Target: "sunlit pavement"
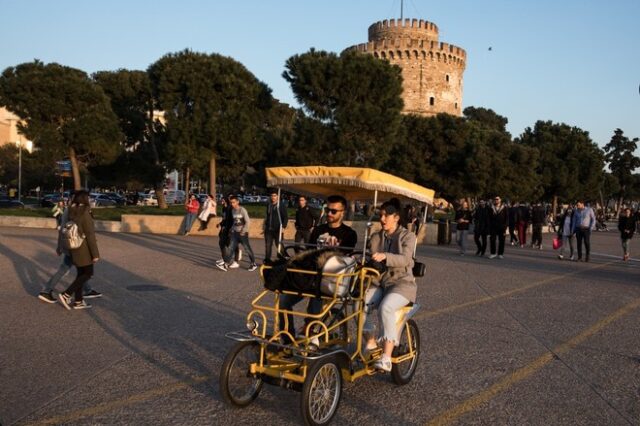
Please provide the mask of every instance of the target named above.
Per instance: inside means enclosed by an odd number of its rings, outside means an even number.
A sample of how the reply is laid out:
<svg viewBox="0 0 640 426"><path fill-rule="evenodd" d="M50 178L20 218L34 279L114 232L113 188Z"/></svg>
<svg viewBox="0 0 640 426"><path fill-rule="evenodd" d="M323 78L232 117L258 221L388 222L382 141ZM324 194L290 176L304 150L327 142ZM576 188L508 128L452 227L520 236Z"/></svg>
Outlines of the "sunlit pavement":
<svg viewBox="0 0 640 426"><path fill-rule="evenodd" d="M301 424L298 393L266 385L256 402L242 410L223 405L216 385L221 362L232 343L223 336L228 331L242 329L251 298L261 289L257 272L247 272L248 263L226 273L212 266L219 254L216 238L126 234L98 234L102 256L91 284L106 296L92 300L93 310L67 312L58 304L50 305L37 300L37 292L61 262L54 252L55 234L53 230L0 228L0 294L4 303L0 315L0 424L67 424L242 425ZM593 233L591 263L559 261L551 247L551 234L546 234L544 251L507 246L505 259L476 258L472 252L460 257L456 246L420 247L417 256L428 265L427 275L419 280L419 303L423 306L417 317L422 339L420 365L412 383L398 388L385 376L374 376L346 385L334 424L400 425L447 424L546 424L617 425L640 424L640 261L622 262L618 232ZM250 240L259 260L264 249L262 240ZM640 254L640 238L631 242L632 254Z"/></svg>

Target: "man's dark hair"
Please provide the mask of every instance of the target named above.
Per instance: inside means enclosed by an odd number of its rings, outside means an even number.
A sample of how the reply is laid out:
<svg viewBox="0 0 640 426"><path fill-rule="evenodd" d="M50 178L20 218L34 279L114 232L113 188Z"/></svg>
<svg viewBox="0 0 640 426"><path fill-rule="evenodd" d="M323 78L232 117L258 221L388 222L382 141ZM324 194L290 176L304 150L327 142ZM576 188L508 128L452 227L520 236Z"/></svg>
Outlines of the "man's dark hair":
<svg viewBox="0 0 640 426"><path fill-rule="evenodd" d="M238 200L239 202L239 198L235 195L230 195L229 194L228 199L230 203L232 200Z"/></svg>
<svg viewBox="0 0 640 426"><path fill-rule="evenodd" d="M327 198L327 203L330 204L337 203L341 203L344 208L348 207L347 206L347 201L343 196L337 195L332 195Z"/></svg>
<svg viewBox="0 0 640 426"><path fill-rule="evenodd" d="M278 193L277 189L273 188L269 188L267 192L268 195L276 194L277 195Z"/></svg>

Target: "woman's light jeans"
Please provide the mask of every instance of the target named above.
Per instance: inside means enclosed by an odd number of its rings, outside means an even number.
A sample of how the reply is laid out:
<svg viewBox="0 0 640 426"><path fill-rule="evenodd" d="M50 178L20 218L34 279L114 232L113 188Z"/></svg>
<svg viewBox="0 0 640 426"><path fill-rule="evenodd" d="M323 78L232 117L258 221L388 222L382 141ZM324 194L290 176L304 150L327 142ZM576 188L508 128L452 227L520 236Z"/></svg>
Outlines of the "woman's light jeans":
<svg viewBox="0 0 640 426"><path fill-rule="evenodd" d="M574 253L574 245L573 241L574 241L573 235L564 235L563 233L562 238L562 245L560 248L560 255L564 257L565 249L568 243L570 250L570 257L572 257L573 259Z"/></svg>
<svg viewBox="0 0 640 426"><path fill-rule="evenodd" d="M466 248L467 236L468 230L457 230L456 236L457 244L459 245L461 254L465 254L466 252Z"/></svg>
<svg viewBox="0 0 640 426"><path fill-rule="evenodd" d="M379 323L383 332L382 336L384 340L393 342L397 347L399 338L396 322L396 312L411 302L405 297L395 293L385 294L383 287L373 286L367 290L365 297L365 321L363 330L371 335L373 334L374 326L372 322L370 313L371 309L378 308L379 312Z"/></svg>

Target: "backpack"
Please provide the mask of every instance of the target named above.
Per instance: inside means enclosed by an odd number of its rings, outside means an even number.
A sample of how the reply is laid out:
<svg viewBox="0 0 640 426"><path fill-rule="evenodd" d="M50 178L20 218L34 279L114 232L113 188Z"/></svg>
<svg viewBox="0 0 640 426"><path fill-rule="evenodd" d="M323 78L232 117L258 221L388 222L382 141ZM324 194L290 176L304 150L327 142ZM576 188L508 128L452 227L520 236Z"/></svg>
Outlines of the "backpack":
<svg viewBox="0 0 640 426"><path fill-rule="evenodd" d="M68 250L75 249L79 248L82 244L85 238L85 235L81 234L78 226L76 222L70 219L66 223L60 230L62 243L63 247Z"/></svg>

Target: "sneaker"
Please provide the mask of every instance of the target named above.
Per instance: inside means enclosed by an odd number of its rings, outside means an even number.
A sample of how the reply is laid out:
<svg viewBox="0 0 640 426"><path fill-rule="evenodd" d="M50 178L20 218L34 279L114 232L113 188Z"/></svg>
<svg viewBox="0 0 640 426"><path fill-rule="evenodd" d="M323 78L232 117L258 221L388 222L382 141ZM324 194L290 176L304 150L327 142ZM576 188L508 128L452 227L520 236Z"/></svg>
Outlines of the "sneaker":
<svg viewBox="0 0 640 426"><path fill-rule="evenodd" d="M57 302L57 301L53 296L51 292L40 292L38 296L39 299L45 302L50 303L52 304Z"/></svg>
<svg viewBox="0 0 640 426"><path fill-rule="evenodd" d="M571 261L575 261L576 259L575 255L572 255L570 258Z"/></svg>
<svg viewBox="0 0 640 426"><path fill-rule="evenodd" d="M79 302L75 302L73 305L73 309L75 310L88 309L92 307L93 306L89 304L84 300L83 300Z"/></svg>
<svg viewBox="0 0 640 426"><path fill-rule="evenodd" d="M539 245L538 248L538 250L542 250L542 245Z"/></svg>
<svg viewBox="0 0 640 426"><path fill-rule="evenodd" d="M216 261L215 264L217 265L221 265L225 263L223 259L220 259Z"/></svg>
<svg viewBox="0 0 640 426"><path fill-rule="evenodd" d="M489 259L494 259L498 256L495 254L491 254L489 257Z"/></svg>
<svg viewBox="0 0 640 426"><path fill-rule="evenodd" d="M103 296L103 294L97 291L92 289L91 291L83 295L83 298L99 298Z"/></svg>
<svg viewBox="0 0 640 426"><path fill-rule="evenodd" d="M249 272L253 272L254 271L258 268L257 264L253 263L253 265L252 263L248 269Z"/></svg>
<svg viewBox="0 0 640 426"><path fill-rule="evenodd" d="M232 263L228 265L228 268L233 269L239 268L240 264L235 261L232 262Z"/></svg>
<svg viewBox="0 0 640 426"><path fill-rule="evenodd" d="M71 310L71 296L64 294L66 293L61 293L58 295L58 299L63 306L64 307L68 310Z"/></svg>
<svg viewBox="0 0 640 426"><path fill-rule="evenodd" d="M373 367L377 370L384 372L390 372L392 368L392 363L390 358L384 356L378 360L374 362Z"/></svg>
<svg viewBox="0 0 640 426"><path fill-rule="evenodd" d="M503 259L505 257L503 255L499 255L498 257L499 259Z"/></svg>
<svg viewBox="0 0 640 426"><path fill-rule="evenodd" d="M216 267L217 267L222 270L226 272L227 271L228 271L227 265L224 262L221 264L216 263Z"/></svg>
<svg viewBox="0 0 640 426"><path fill-rule="evenodd" d="M562 255L558 255L558 259L561 260L565 259L564 258L564 256Z"/></svg>

